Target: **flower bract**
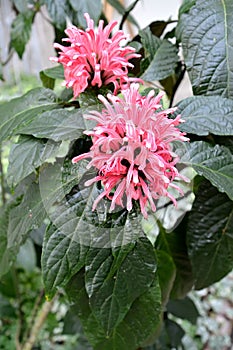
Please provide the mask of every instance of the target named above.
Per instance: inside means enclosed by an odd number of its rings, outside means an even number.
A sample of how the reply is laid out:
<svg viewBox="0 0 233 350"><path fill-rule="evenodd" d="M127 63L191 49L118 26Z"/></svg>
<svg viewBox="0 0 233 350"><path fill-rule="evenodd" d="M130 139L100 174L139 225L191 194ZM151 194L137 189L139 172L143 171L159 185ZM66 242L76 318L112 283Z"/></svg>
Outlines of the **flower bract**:
<svg viewBox="0 0 233 350"><path fill-rule="evenodd" d="M93 143L89 152L73 158L73 164L85 158L91 158L87 168L94 167L96 170L96 176L86 182L87 186L99 181L102 185L103 191L94 202L93 209L95 209L99 201L103 198L108 198L111 202L110 210L114 209L116 205L126 207L129 212L132 208L134 201L139 203L142 214L147 218L147 205L150 204L151 210L156 211L156 200L162 196L169 197L175 205L177 201L168 189L173 187L182 194L182 190L172 181L176 178L186 180L178 171L176 167L179 158L173 150L173 141L179 141L183 142L189 140L177 127L182 121L179 115L173 119L168 116L173 113L175 108L163 110L160 102L163 95L161 92L155 97L152 89L147 96L142 96L139 92L139 84L133 83L129 88L122 91L122 96L107 95L107 99L99 94L99 99L104 105L102 112L93 111L86 117L96 121L96 125L93 130L84 132L91 137Z"/></svg>

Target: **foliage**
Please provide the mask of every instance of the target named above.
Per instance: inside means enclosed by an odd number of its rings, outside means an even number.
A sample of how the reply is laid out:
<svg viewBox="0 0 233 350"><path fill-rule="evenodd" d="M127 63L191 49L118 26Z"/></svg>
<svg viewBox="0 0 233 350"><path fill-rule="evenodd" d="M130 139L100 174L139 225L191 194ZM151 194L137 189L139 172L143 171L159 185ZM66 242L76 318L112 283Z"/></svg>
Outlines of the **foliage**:
<svg viewBox="0 0 233 350"><path fill-rule="evenodd" d="M148 220L143 219L137 205L129 212L124 207L110 213L108 200L103 200L96 210L92 211L93 202L101 192L101 185L85 186L85 180L93 178L93 169L86 169L87 161L71 164L72 157L90 151L91 139L82 132L93 127L92 122L83 117L89 110L100 109L97 97L99 93L106 96L112 86L98 88L90 86L76 99L72 99L72 91L57 89L55 82L63 77L63 69L58 66L39 73L43 86L34 88L22 95L0 105L0 131L2 147L10 145L7 174L4 161L0 161L1 183L0 243L0 316L2 328L3 349L29 350L36 344L44 350L54 345L59 349L59 341L53 330L57 328L64 349L103 350L148 350L184 348L186 322L195 327L199 314L193 302L187 295L190 290L208 287L228 274L233 268L233 222L232 217L233 183L232 126L233 104L232 43L233 9L232 0L186 0L181 7L176 28L170 32L164 32L170 22L155 22L140 31L130 44L142 55L131 60L135 67L129 73L154 85L156 80L166 93L170 106L187 69L195 95L179 102L175 113L187 121L178 127L189 135L189 145L173 145L180 154L179 170L194 181L188 186L183 184L184 198L178 198L177 209L172 207L169 199L158 198L157 213L150 212ZM12 24L10 48L22 56L29 38L33 20L43 4L46 6L55 30L55 41L59 43L68 18L78 27L85 27L84 13L88 11L96 24L100 17L107 21L100 1L72 1L34 1L30 6L28 1L13 0L12 3L16 16ZM107 1L123 16L122 21L136 22L130 13L137 0L126 10L118 0ZM142 94L148 94L148 90L142 86ZM178 53L182 46L183 58ZM168 227L167 221L176 223ZM43 332L38 333L44 322ZM65 310L60 316L57 310Z"/></svg>

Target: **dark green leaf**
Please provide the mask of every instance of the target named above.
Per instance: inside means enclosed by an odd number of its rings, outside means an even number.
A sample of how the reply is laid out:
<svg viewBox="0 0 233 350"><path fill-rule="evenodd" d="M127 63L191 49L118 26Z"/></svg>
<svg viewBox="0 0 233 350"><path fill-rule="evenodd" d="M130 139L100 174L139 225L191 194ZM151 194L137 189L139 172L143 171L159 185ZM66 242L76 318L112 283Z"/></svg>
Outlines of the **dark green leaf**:
<svg viewBox="0 0 233 350"><path fill-rule="evenodd" d="M166 78L175 72L175 69L178 62L178 57L177 53L178 53L177 47L167 40L165 39L163 40L162 40L159 47L155 53L152 60L147 68L141 77L143 79L147 81L150 81L161 80Z"/></svg>
<svg viewBox="0 0 233 350"><path fill-rule="evenodd" d="M142 238L136 241L135 247L131 244L124 245L124 240L121 247L117 249L117 255L114 259L111 253L111 249L99 248L101 249L90 249L87 256L86 288L90 298L90 305L97 319L101 324L107 335L111 334L112 330L122 321L135 299L145 292L152 283L154 278L156 267L155 255L153 247L146 238ZM123 236L127 235L125 228L129 229L140 230L140 223L136 219L137 225L131 222L133 219L128 218L125 224ZM114 266L115 260L119 259L119 255L121 255L120 261L114 269L117 271L112 271Z"/></svg>
<svg viewBox="0 0 233 350"><path fill-rule="evenodd" d="M203 176L210 181L213 185L217 187L220 192L224 192L228 195L230 199L233 199L233 157L229 149L223 146L215 145L217 146L212 146L207 143L199 141L191 143L189 147L188 145L188 150L185 156L181 162L183 162L188 165L191 165L198 174Z"/></svg>
<svg viewBox="0 0 233 350"><path fill-rule="evenodd" d="M89 306L89 300L85 290L83 273L81 271L78 275L74 276L67 287L67 291L72 301L76 303L76 307L77 313L81 320L82 321L84 330L90 342L96 350L119 350L135 350L150 336L155 332L160 322L161 312L161 298L159 285L157 279L156 279L151 287L143 294L139 298L135 300L130 310L124 319L107 339L106 335L101 326L97 321Z"/></svg>
<svg viewBox="0 0 233 350"><path fill-rule="evenodd" d="M34 15L34 13L30 11L29 11L25 13L19 13L15 19L12 24L11 30L11 34L10 47L14 48L20 58L22 58L24 51L25 51L25 47L30 38L32 23Z"/></svg>
<svg viewBox="0 0 233 350"><path fill-rule="evenodd" d="M58 109L49 111L39 114L27 125L19 128L18 133L23 134L32 135L38 138L48 138L56 141L71 140L76 139L82 136L84 131L87 127L86 122L83 118L83 110L79 109L72 110L66 109Z"/></svg>
<svg viewBox="0 0 233 350"><path fill-rule="evenodd" d="M185 334L185 333L181 326L175 322L171 320L167 319L166 321L165 319L165 325L166 331L168 335L170 342L171 349L177 349L181 344L182 339Z"/></svg>
<svg viewBox="0 0 233 350"><path fill-rule="evenodd" d="M50 140L42 139L37 139L33 137L27 136L21 136L17 144L14 144L11 148L9 159L9 163L7 175L7 180L9 185L12 186L18 184L20 181L33 172L35 172L35 169L42 164L48 159L55 156L59 148L60 144Z"/></svg>
<svg viewBox="0 0 233 350"><path fill-rule="evenodd" d="M85 12L86 14L87 12L94 21L96 25L97 24L102 10L102 4L101 0L94 0L96 1L90 0L78 0L80 1L73 0L69 0L70 5L72 6L73 10L77 12L78 23L83 27L85 28L86 26L86 21L84 17Z"/></svg>
<svg viewBox="0 0 233 350"><path fill-rule="evenodd" d="M47 7L48 12L53 22L54 26L62 31L66 28L66 20L70 13L70 9L69 6L68 1L58 0L44 0L45 3Z"/></svg>
<svg viewBox="0 0 233 350"><path fill-rule="evenodd" d="M199 313L194 303L190 298L186 296L184 299L170 300L167 305L167 312L168 312L179 318L187 320L193 324L196 324Z"/></svg>
<svg viewBox="0 0 233 350"><path fill-rule="evenodd" d="M17 133L17 129L27 124L33 120L37 115L48 110L54 109L58 107L56 103L56 96L51 90L42 88L37 88L30 91L21 97L12 100L6 103L0 105L0 143L4 140Z"/></svg>
<svg viewBox="0 0 233 350"><path fill-rule="evenodd" d="M40 73L40 78L43 85L43 87L48 88L52 90L53 90L55 85L55 81L54 79L49 77L46 75L45 74L42 70Z"/></svg>
<svg viewBox="0 0 233 350"><path fill-rule="evenodd" d="M159 283L160 285L162 296L162 304L165 306L169 298L171 290L172 290L176 275L176 267L173 260L172 256L163 250L157 250L158 270Z"/></svg>
<svg viewBox="0 0 233 350"><path fill-rule="evenodd" d="M187 230L187 241L188 249L192 264L195 277L195 286L198 290L204 288L219 280L232 270L233 266L233 208L232 203L225 194L220 193L206 181L200 185L192 211L190 212Z"/></svg>
<svg viewBox="0 0 233 350"><path fill-rule="evenodd" d="M233 98L233 62L232 58L233 52L233 4L232 0L196 0L196 3L191 8L188 13L181 14L178 30L178 34L181 38L185 62L187 67L193 88L194 94L218 95L229 98Z"/></svg>
<svg viewBox="0 0 233 350"><path fill-rule="evenodd" d="M176 267L176 274L174 282L171 293L171 298L181 298L186 296L186 295L191 289L194 283L191 266L187 251L187 247L185 241L185 230L181 224L176 230L175 232L167 233L162 229L161 229L155 245L158 251L162 250L172 257Z"/></svg>
<svg viewBox="0 0 233 350"><path fill-rule="evenodd" d="M181 114L182 118L186 121L180 125L180 130L202 136L210 134L221 135L233 135L233 100L220 97L210 96L192 96L194 97L187 98L178 103L178 108L175 115Z"/></svg>

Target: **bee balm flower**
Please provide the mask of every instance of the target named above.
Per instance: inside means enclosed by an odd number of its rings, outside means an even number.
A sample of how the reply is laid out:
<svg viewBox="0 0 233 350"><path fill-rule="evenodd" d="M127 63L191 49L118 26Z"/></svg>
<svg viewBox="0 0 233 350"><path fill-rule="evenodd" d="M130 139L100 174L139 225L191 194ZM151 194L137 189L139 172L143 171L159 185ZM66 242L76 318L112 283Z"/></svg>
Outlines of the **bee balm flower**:
<svg viewBox="0 0 233 350"><path fill-rule="evenodd" d="M176 200L168 190L170 186L175 188L182 194L180 188L172 182L176 177L186 180L178 171L175 166L178 161L178 157L172 150L172 142L177 140L184 141L188 140L177 127L182 121L178 115L175 119L169 119L168 115L174 112L174 108L162 110L160 102L163 92L154 97L154 90L144 97L139 94L139 84L131 84L130 88L122 92L123 98L108 94L108 100L100 94L99 98L105 107L101 113L93 110L87 118L95 120L97 124L92 131L84 132L92 137L93 144L89 152L73 158L73 164L85 158L91 158L88 166L96 169L97 175L84 184L88 186L96 182L101 182L103 189L102 193L98 196L93 205L93 211L101 199L105 197L111 200L111 211L117 206L126 207L129 212L132 208L134 201L138 201L143 215L147 217L146 206L149 202L152 212L156 210L155 200L162 196L168 196L176 205Z"/></svg>
<svg viewBox="0 0 233 350"><path fill-rule="evenodd" d="M64 67L64 71L66 86L72 88L74 93L74 98L78 96L89 86L98 86L114 84L114 93L128 85L129 81L138 79L130 79L128 76L128 68L134 66L128 61L133 58L141 56L135 53L135 49L129 46L123 47L120 44L126 37L123 31L118 31L110 37L113 28L117 25L117 21L112 21L105 27L103 26L104 22L100 19L98 28L95 30L93 21L88 14L84 14L87 24L87 28L85 31L73 26L65 30L68 37L62 40L69 42L71 46L63 46L55 43L54 47L60 50L59 57L54 57L50 60L61 63Z"/></svg>

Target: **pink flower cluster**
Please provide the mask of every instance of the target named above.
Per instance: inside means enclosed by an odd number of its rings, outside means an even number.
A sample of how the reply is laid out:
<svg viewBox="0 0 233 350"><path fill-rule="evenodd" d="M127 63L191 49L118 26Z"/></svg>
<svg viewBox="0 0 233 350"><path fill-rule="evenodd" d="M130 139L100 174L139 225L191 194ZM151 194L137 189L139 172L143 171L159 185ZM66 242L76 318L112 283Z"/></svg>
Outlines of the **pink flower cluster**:
<svg viewBox="0 0 233 350"><path fill-rule="evenodd" d="M139 84L132 83L129 88L122 91L122 98L108 93L107 99L99 94L99 99L105 106L102 112L92 111L88 117L98 122L93 130L84 133L92 137L93 144L89 152L76 157L72 160L74 164L84 158L91 158L87 168L94 167L98 174L92 179L86 182L86 187L100 180L103 190L93 204L93 211L101 199L105 197L111 200L110 210L114 210L115 205L126 207L129 212L132 208L134 200L139 202L142 214L147 217L146 207L149 202L152 211L156 210L155 200L162 196L168 196L176 205L176 200L168 190L169 186L175 188L181 193L181 189L172 182L176 178L185 179L181 176L175 166L179 157L173 152L171 142L177 140L184 141L188 140L177 127L182 121L178 115L175 119L168 119L169 114L174 113L174 108L162 110L160 102L163 92L154 97L154 92L150 91L149 96L142 96L139 92Z"/></svg>
<svg viewBox="0 0 233 350"><path fill-rule="evenodd" d="M55 43L54 47L60 50L59 57L54 57L50 60L61 63L64 67L64 71L66 86L73 89L74 98L78 97L88 86L99 86L113 84L115 95L121 89L128 87L130 81L140 79L132 79L128 77L128 68L134 66L128 61L132 58L141 56L135 53L135 49L129 46L123 47L120 44L126 37L123 31L118 31L110 37L113 28L117 25L117 21L112 21L105 27L103 27L104 22L100 19L98 28L95 30L93 20L85 13L85 18L87 22L87 28L85 31L73 26L69 28L65 31L68 37L62 40L69 42L70 46L63 46Z"/></svg>

